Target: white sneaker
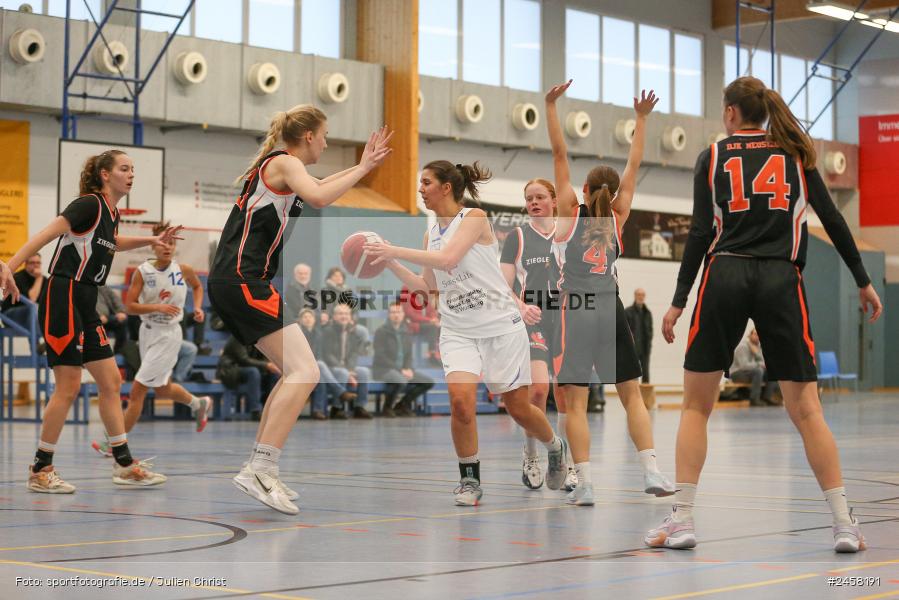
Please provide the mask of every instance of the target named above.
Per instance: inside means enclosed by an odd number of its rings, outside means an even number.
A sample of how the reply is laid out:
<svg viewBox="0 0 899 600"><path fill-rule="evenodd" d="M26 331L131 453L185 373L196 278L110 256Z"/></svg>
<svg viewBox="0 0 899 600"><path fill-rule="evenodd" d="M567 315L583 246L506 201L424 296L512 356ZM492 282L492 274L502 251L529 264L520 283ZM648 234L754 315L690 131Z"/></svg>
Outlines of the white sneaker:
<svg viewBox="0 0 899 600"><path fill-rule="evenodd" d="M580 506L594 506L593 487L592 483L587 483L579 482L575 489L566 496L566 499L569 504Z"/></svg>
<svg viewBox="0 0 899 600"><path fill-rule="evenodd" d="M159 485L167 481L167 476L151 471L152 464L149 459L143 460L139 460L135 459L130 466L124 467L115 462L113 465L113 475L112 479L115 484L121 485L142 487Z"/></svg>
<svg viewBox="0 0 899 600"><path fill-rule="evenodd" d="M578 481L576 470L572 467L570 465L565 479L563 485L564 490L568 492L572 491L576 488Z"/></svg>
<svg viewBox="0 0 899 600"><path fill-rule="evenodd" d="M529 456L525 453L523 460L522 471L522 483L528 488L534 490L539 489L544 484L544 476L539 464L538 456L534 455L533 457Z"/></svg>
<svg viewBox="0 0 899 600"><path fill-rule="evenodd" d="M454 490L455 498L455 504L459 506L477 506L483 494L479 481L469 478L464 478L460 481L460 485Z"/></svg>
<svg viewBox="0 0 899 600"><path fill-rule="evenodd" d="M644 472L644 489L645 493L654 495L658 497L670 496L674 494L676 490L675 486L666 476L659 472Z"/></svg>
<svg viewBox="0 0 899 600"><path fill-rule="evenodd" d="M203 396L198 398L200 405L198 409L195 412L196 431L201 432L204 430L208 422L209 413L213 403L211 396Z"/></svg>
<svg viewBox="0 0 899 600"><path fill-rule="evenodd" d="M72 494L76 490L75 486L64 481L59 477L55 471L53 465L49 465L34 473L29 465L29 478L27 483L27 487L29 491L40 493L59 494Z"/></svg>
<svg viewBox="0 0 899 600"><path fill-rule="evenodd" d="M280 479L280 474L277 477L277 483L285 494L289 500L294 501L299 498L299 493L290 488ZM241 469L240 474L244 474L244 473L249 467L249 461L243 464Z"/></svg>
<svg viewBox="0 0 899 600"><path fill-rule="evenodd" d="M248 465L233 478L234 485L243 492L275 510L288 515L295 515L299 513L299 508L291 502L282 488L283 484L280 484L278 478L268 473L257 471Z"/></svg>
<svg viewBox="0 0 899 600"><path fill-rule="evenodd" d="M834 551L838 553L855 553L861 551L866 550L866 544L864 536L861 533L858 520L852 516L852 512L850 510L850 517L853 522L849 525L833 525L834 545Z"/></svg>

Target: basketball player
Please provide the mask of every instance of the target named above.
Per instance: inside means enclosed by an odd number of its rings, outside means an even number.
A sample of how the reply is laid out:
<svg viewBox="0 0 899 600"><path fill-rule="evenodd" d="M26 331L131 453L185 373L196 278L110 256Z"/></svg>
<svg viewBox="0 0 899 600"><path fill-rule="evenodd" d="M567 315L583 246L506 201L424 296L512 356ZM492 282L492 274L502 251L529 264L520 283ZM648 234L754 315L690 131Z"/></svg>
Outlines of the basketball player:
<svg viewBox="0 0 899 600"><path fill-rule="evenodd" d="M192 288L194 320L203 322L205 317L202 307L203 287L194 270L190 266L173 261L176 244L174 240L170 243L162 243L152 246L156 259L143 262L134 273L125 300L127 312L141 316L139 341L141 364L133 382L128 406L124 413L125 429L128 434L139 419L148 389L154 389L157 398L168 398L190 407L195 417L197 433L203 431L207 422L207 414L212 402L209 396L195 397L180 385L171 381L172 374L183 339L180 323L187 292L187 284ZM108 441L99 442L93 441L91 446L105 457L109 455ZM170 227L169 223L158 223L151 231L156 235Z"/></svg>
<svg viewBox="0 0 899 600"><path fill-rule="evenodd" d="M752 318L762 343L770 379L780 383L787 412L803 439L806 455L832 513L835 552L855 552L866 549L864 539L848 507L836 444L824 418L817 391L815 357L802 274L808 243L806 212L810 203L857 283L862 311L872 310L871 321L877 320L883 310L846 223L832 201L816 165L816 152L810 139L779 94L754 77L740 77L727 86L724 93L723 119L728 137L700 153L695 169L693 218L672 304L663 320L662 332L667 342L674 342L673 328L683 310L701 263L706 263L690 327L684 366L684 398L676 449L677 487L674 509L660 526L648 532L644 542L652 547L691 548L697 545L692 514L697 485L707 452L707 423L717 398L722 374L730 366L735 348L744 333L748 319Z"/></svg>
<svg viewBox="0 0 899 600"><path fill-rule="evenodd" d="M47 347L47 360L54 373L55 389L45 410L38 447L27 484L29 491L44 493L73 493L76 487L61 479L53 467L54 451L70 408L80 389L82 367L89 371L99 389L99 409L114 456L113 482L120 485L151 486L166 482L166 476L151 471L149 462L133 460L128 446L120 400L121 377L105 332L96 311L98 287L104 285L115 253L175 240L181 227L171 227L152 237L126 237L117 235L119 219L117 204L131 189L134 176L133 160L120 150L109 150L87 159L80 177L80 197L71 202L50 224L30 239L10 260L10 268L14 269L52 240L58 238L57 246L50 266L47 287L39 299L39 311Z"/></svg>
<svg viewBox="0 0 899 600"><path fill-rule="evenodd" d="M234 336L244 345L254 345L283 373L265 403L250 460L233 480L241 491L280 512L293 515L300 511L291 500L299 496L279 480L279 460L283 446L309 395L319 380L318 366L308 343L294 317L284 320L284 302L270 282L278 270L284 238L288 238L305 202L316 208L328 206L379 165L391 153L387 143L392 135L385 127L370 136L358 165L321 180L312 177L305 167L316 163L327 146L327 122L325 114L311 105L299 105L275 116L256 156L240 179L244 185L224 227L208 281L208 291L212 306Z"/></svg>
<svg viewBox="0 0 899 600"><path fill-rule="evenodd" d="M479 184L490 179L490 172L478 164L462 165L440 160L427 164L422 171L419 191L427 208L436 214L437 222L425 233L423 250L409 249L376 242L364 244L365 252L378 258L373 262L388 261L387 266L412 291L438 290L441 321L440 348L450 398L452 435L459 462L461 481L455 492L455 504L462 506L477 506L483 494L480 483L476 415L476 393L481 373L489 390L494 394L502 394L507 411L519 425L545 445L550 455L546 483L550 489L560 489L565 477L565 442L555 435L544 413L529 402L530 360L527 333L514 295L503 277L499 263L498 242L484 210L462 207L464 193L477 201ZM418 276L400 264L400 259L425 267Z"/></svg>
<svg viewBox="0 0 899 600"><path fill-rule="evenodd" d="M545 413L549 389L549 364L552 358L551 348L557 311L550 308L550 293L557 296L556 283L557 277L552 277L554 261L551 247L555 229L556 197L554 185L545 179L533 179L525 185L525 205L529 218L529 224L514 228L504 243L500 260L503 274L510 287L520 290L519 307L526 325L530 346L530 360L532 381L529 387L529 401ZM543 474L538 462L536 439L526 433L521 482L530 489L539 489L543 483ZM556 386L554 392L558 418L557 433L565 440L565 404L562 389ZM569 454L567 474L563 487L569 492L576 486L576 474Z"/></svg>
<svg viewBox="0 0 899 600"><path fill-rule="evenodd" d="M559 385L564 387L568 411L566 426L577 476L577 486L568 496L568 502L578 505L594 505L589 461L590 441L587 417L588 385L594 368L602 382L614 382L627 415L629 434L636 447L644 475L644 492L658 496L674 494L674 486L659 470L656 463L651 422L638 386L642 371L618 292L616 260L622 253L620 229L629 216L645 141L645 122L658 100L652 91L634 99L636 128L625 169L621 178L612 167L600 165L590 171L583 185L583 203L579 202L571 181L566 147L555 102L572 85L570 81L554 87L546 95L547 125L552 146L559 218L552 247L563 272L559 286L563 293L555 351L554 365Z"/></svg>

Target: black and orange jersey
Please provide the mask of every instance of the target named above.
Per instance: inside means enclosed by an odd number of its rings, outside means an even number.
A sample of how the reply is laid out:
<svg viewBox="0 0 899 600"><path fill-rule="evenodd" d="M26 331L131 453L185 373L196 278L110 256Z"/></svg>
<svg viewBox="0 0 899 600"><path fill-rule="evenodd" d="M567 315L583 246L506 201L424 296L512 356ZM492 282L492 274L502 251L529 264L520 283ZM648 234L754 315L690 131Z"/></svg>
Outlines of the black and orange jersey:
<svg viewBox="0 0 899 600"><path fill-rule="evenodd" d="M870 282L855 243L843 218L835 206L817 169L805 169L797 158L792 157L767 138L764 130L741 131L712 145L699 155L694 174L694 206L692 223L679 275L673 305L683 307L704 257L717 254L725 254L790 261L802 268L805 263L808 240L806 220L809 206L814 209L844 261L852 272L859 287L863 287Z"/></svg>
<svg viewBox="0 0 899 600"><path fill-rule="evenodd" d="M546 308L551 292L555 290L556 279L552 279L554 259L552 253L552 242L555 229L545 233L535 228L531 222L512 230L507 237L502 250L500 263L514 265L517 283L516 290L524 302Z"/></svg>
<svg viewBox="0 0 899 600"><path fill-rule="evenodd" d="M69 223L71 229L59 238L49 270L51 276L62 277L93 285L101 286L105 284L116 250L116 241L119 219L119 213L102 194L91 194L78 198L70 203L61 214Z"/></svg>
<svg viewBox="0 0 899 600"><path fill-rule="evenodd" d="M617 269L616 262L623 249L618 221L613 211L611 219L613 232L608 248L597 249L584 241L584 233L591 220L586 205L579 204L577 218L565 219L560 220L553 243L553 252L561 272L561 277L558 282L558 288L566 292L617 292ZM560 234L559 228L566 226L566 220L571 222L569 232Z"/></svg>
<svg viewBox="0 0 899 600"><path fill-rule="evenodd" d="M241 193L232 209L223 230L209 277L209 281L222 281L271 280L277 271L284 238L289 237L294 223L289 217L300 217L304 202L290 190L275 190L265 182L264 170L271 158L287 152L275 151L266 156L259 167L250 172L244 182Z"/></svg>

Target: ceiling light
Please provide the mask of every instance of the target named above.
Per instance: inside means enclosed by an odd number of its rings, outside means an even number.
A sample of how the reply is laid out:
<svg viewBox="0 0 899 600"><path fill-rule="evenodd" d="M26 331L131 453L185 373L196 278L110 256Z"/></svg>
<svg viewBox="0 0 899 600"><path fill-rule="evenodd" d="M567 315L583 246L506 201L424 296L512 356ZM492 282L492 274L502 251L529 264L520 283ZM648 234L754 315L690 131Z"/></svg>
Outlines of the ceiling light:
<svg viewBox="0 0 899 600"><path fill-rule="evenodd" d="M899 23L881 18L873 19L873 22L881 26L888 31L899 33Z"/></svg>
<svg viewBox="0 0 899 600"><path fill-rule="evenodd" d="M845 21L849 21L853 18L858 19L867 19L868 15L860 12L856 12L837 3L833 2L809 2L805 8L809 11Z"/></svg>

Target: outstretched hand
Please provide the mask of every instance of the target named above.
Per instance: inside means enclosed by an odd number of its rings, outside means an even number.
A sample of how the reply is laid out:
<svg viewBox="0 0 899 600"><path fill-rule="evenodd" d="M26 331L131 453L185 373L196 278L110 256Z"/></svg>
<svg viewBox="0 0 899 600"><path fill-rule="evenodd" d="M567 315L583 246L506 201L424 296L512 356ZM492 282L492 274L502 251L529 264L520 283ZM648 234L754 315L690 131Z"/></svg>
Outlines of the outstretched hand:
<svg viewBox="0 0 899 600"><path fill-rule="evenodd" d="M545 98L546 103L553 103L560 97L565 94L567 90L571 85L574 79L570 79L565 83L557 85L553 87L546 93Z"/></svg>
<svg viewBox="0 0 899 600"><path fill-rule="evenodd" d="M184 226L178 225L180 226L172 226L167 228L157 236L156 243L165 244L171 244L177 240L183 240L184 238L179 236Z"/></svg>
<svg viewBox="0 0 899 600"><path fill-rule="evenodd" d="M654 90L650 90L648 95L646 94L646 90L641 90L640 99L634 97L634 109L638 117L644 117L651 113L655 106L660 99L654 94Z"/></svg>
<svg viewBox="0 0 899 600"><path fill-rule="evenodd" d="M378 167L389 155L392 151L388 144L394 133L393 131L389 131L386 125L372 133L364 149L359 163L366 171L370 171Z"/></svg>
<svg viewBox="0 0 899 600"><path fill-rule="evenodd" d="M363 246L363 251L365 255L376 257L370 264L374 265L394 259L394 247L386 240L379 242L366 242Z"/></svg>

